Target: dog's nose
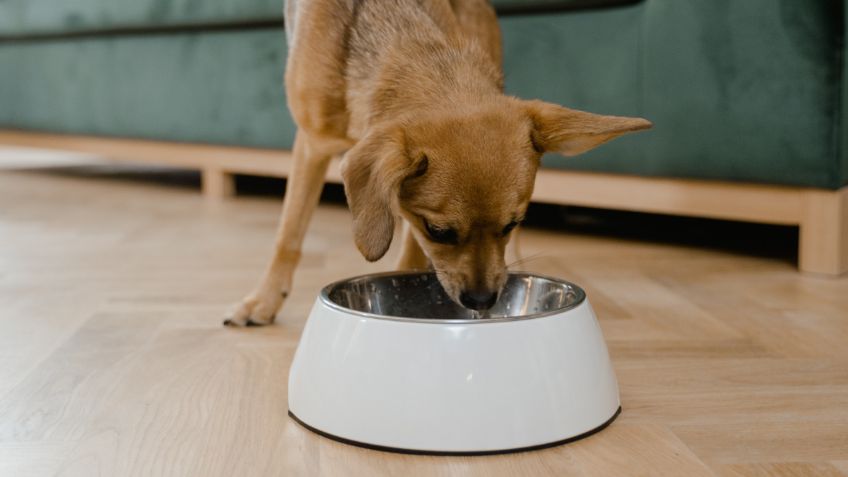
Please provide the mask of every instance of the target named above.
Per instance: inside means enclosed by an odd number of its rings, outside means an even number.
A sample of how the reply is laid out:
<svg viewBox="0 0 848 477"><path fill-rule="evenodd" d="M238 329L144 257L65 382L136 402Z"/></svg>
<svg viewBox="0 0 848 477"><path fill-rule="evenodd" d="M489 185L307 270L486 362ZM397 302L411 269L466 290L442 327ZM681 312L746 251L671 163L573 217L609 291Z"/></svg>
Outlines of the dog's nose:
<svg viewBox="0 0 848 477"><path fill-rule="evenodd" d="M484 291L465 291L460 294L460 301L463 306L470 309L480 311L490 309L496 303L498 296L498 292Z"/></svg>

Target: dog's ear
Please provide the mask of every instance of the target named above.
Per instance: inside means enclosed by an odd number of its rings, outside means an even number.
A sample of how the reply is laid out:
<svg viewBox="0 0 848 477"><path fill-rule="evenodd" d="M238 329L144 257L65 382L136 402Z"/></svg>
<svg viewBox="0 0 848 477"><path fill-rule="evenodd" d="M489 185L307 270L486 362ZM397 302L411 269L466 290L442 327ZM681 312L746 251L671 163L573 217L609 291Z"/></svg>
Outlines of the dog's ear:
<svg viewBox="0 0 848 477"><path fill-rule="evenodd" d="M532 122L531 140L534 148L540 152L557 152L566 156L574 156L588 151L623 134L648 129L653 125L650 121L640 118L599 115L567 108L554 104L541 101L525 101L524 104Z"/></svg>
<svg viewBox="0 0 848 477"><path fill-rule="evenodd" d="M344 155L341 170L347 201L352 212L355 242L362 255L369 261L375 261L383 257L389 248L392 240L395 226L394 213L394 203L397 199L401 182L409 173L410 161L406 154L402 130L398 127L373 129L351 149Z"/></svg>

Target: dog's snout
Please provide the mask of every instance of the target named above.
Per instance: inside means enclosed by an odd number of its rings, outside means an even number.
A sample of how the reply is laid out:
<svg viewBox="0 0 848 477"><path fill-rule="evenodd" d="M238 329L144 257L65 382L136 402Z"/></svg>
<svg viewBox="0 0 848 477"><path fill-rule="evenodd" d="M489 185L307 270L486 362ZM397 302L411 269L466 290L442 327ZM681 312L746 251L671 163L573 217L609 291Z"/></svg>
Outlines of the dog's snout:
<svg viewBox="0 0 848 477"><path fill-rule="evenodd" d="M462 305L469 309L481 311L490 309L496 303L498 296L497 292L484 290L482 291L465 291L460 294L460 301Z"/></svg>

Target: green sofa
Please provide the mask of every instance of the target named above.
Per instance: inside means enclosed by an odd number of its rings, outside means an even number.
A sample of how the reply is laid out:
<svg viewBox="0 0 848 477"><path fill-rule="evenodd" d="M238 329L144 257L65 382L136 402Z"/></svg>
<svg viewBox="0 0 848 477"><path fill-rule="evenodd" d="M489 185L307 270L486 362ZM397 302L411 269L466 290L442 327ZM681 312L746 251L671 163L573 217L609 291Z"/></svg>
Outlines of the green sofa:
<svg viewBox="0 0 848 477"><path fill-rule="evenodd" d="M656 123L652 131L619 140L578 158L546 157L548 168L630 176L760 184L839 191L848 183L848 131L846 127L845 4L838 0L494 0L502 24L507 92L526 98L539 98L601 113L644 116ZM0 0L0 128L282 149L291 147L295 127L286 109L282 80L286 54L281 0ZM840 194L837 208L848 207Z"/></svg>

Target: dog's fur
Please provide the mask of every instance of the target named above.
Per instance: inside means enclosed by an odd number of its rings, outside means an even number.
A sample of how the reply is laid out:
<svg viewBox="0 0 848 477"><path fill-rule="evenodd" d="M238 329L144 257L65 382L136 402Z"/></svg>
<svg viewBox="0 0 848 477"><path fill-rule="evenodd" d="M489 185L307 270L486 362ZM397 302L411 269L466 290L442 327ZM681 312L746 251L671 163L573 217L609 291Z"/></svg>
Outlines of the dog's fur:
<svg viewBox="0 0 848 477"><path fill-rule="evenodd" d="M645 119L594 115L539 101L525 101L503 95L500 34L494 11L486 0L288 0L286 6L287 32L290 50L286 74L287 101L298 127L294 148L294 161L277 238L275 255L258 288L239 305L225 323L236 325L271 323L290 289L306 228L317 203L330 157L347 151L341 168L353 220L356 245L367 260L379 260L390 246L398 217L406 222L399 268L433 267L450 298L471 308L486 309L507 279L503 252L513 225L521 220L530 199L541 155L547 151L577 155L620 135L650 127Z"/></svg>

